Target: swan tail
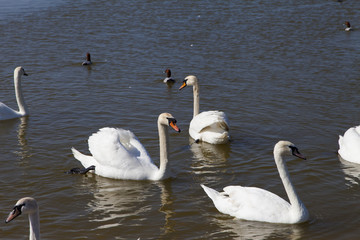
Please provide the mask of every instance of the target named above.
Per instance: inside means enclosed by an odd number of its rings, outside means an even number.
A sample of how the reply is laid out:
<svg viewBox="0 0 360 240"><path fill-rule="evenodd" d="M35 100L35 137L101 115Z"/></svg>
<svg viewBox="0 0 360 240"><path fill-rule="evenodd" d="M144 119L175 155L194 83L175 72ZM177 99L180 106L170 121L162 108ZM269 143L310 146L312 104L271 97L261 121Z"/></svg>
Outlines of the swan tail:
<svg viewBox="0 0 360 240"><path fill-rule="evenodd" d="M96 166L96 162L94 158L92 156L88 156L83 154L77 150L73 147L71 149L74 157L81 162L81 163L85 168L89 168L91 166Z"/></svg>
<svg viewBox="0 0 360 240"><path fill-rule="evenodd" d="M216 200L220 194L219 192L202 184L201 185L201 186L204 190L207 195L214 201L216 201Z"/></svg>

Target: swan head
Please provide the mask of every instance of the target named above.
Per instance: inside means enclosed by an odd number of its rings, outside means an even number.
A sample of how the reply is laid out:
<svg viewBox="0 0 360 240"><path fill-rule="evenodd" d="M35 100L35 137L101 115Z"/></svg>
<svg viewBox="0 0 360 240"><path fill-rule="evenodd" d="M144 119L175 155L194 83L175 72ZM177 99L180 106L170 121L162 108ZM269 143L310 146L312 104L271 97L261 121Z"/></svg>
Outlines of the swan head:
<svg viewBox="0 0 360 240"><path fill-rule="evenodd" d="M28 75L25 71L23 67L19 66L20 67L16 67L14 71L14 75L19 75L19 76L23 75L28 76Z"/></svg>
<svg viewBox="0 0 360 240"><path fill-rule="evenodd" d="M160 124L172 127L176 132L180 132L181 131L179 127L176 124L177 120L169 113L163 113L159 115L158 119L158 123L160 123Z"/></svg>
<svg viewBox="0 0 360 240"><path fill-rule="evenodd" d="M30 197L26 197L19 200L18 201L15 205L13 209L5 221L7 223L11 221L15 218L23 213L26 214L30 214L34 213L38 211L38 207L37 203L35 199Z"/></svg>
<svg viewBox="0 0 360 240"><path fill-rule="evenodd" d="M296 146L292 143L288 141L280 141L275 145L274 150L274 154L279 153L277 154L284 155L292 155L300 158L306 160L306 157L305 157L301 154Z"/></svg>
<svg viewBox="0 0 360 240"><path fill-rule="evenodd" d="M192 86L196 85L198 81L197 77L193 75L191 75L187 76L183 81L183 83L180 87L179 90L180 90L187 86Z"/></svg>

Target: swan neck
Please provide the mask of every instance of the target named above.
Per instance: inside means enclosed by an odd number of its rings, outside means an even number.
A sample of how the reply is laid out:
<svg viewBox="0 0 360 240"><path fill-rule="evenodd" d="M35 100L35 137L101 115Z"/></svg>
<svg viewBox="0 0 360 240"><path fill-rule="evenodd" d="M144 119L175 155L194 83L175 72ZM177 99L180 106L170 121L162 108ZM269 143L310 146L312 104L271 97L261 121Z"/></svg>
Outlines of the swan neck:
<svg viewBox="0 0 360 240"><path fill-rule="evenodd" d="M19 73L15 73L14 76L14 82L16 98L19 110L19 113L24 116L28 114L28 109L26 104L25 103L24 98L22 93L21 80L21 76Z"/></svg>
<svg viewBox="0 0 360 240"><path fill-rule="evenodd" d="M39 240L40 238L40 229L39 218L39 214L37 210L35 213L29 214L29 225L30 227L29 240Z"/></svg>
<svg viewBox="0 0 360 240"><path fill-rule="evenodd" d="M194 117L199 114L199 86L197 82L193 85L193 96L194 100L193 113L193 117Z"/></svg>
<svg viewBox="0 0 360 240"><path fill-rule="evenodd" d="M158 178L161 179L165 174L168 161L168 140L167 136L168 134L168 130L167 126L164 125L159 122L158 123L159 140L160 154L160 160L159 173Z"/></svg>
<svg viewBox="0 0 360 240"><path fill-rule="evenodd" d="M302 209L304 206L297 194L291 181L290 178L286 164L282 157L279 153L274 153L274 156L278 171L283 184L288 197L292 208Z"/></svg>

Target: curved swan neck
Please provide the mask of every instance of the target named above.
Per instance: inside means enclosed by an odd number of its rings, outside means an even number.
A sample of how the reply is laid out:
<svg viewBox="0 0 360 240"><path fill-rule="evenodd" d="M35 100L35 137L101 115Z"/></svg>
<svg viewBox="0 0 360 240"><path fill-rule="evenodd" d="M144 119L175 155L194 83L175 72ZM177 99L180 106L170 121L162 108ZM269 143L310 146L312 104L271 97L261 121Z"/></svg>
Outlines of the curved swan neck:
<svg viewBox="0 0 360 240"><path fill-rule="evenodd" d="M24 98L22 93L21 82L21 74L20 76L19 72L15 72L14 75L14 82L16 98L19 110L19 113L23 115L27 115L28 113L28 109L26 104L25 103Z"/></svg>
<svg viewBox="0 0 360 240"><path fill-rule="evenodd" d="M197 82L193 85L193 96L194 100L193 98L194 103L193 110L193 117L194 117L199 114L199 86Z"/></svg>
<svg viewBox="0 0 360 240"><path fill-rule="evenodd" d="M29 223L30 227L29 240L39 240L40 238L40 229L39 218L39 214L37 210L35 213L29 214Z"/></svg>
<svg viewBox="0 0 360 240"><path fill-rule="evenodd" d="M160 158L159 175L159 179L161 179L165 174L168 161L168 137L167 139L168 132L168 127L162 124L158 121L159 142L159 143L160 147Z"/></svg>
<svg viewBox="0 0 360 240"><path fill-rule="evenodd" d="M303 204L299 198L290 179L286 164L279 152L274 152L274 156L278 171L283 184L288 197L291 205L291 207L300 208L298 209L302 208Z"/></svg>

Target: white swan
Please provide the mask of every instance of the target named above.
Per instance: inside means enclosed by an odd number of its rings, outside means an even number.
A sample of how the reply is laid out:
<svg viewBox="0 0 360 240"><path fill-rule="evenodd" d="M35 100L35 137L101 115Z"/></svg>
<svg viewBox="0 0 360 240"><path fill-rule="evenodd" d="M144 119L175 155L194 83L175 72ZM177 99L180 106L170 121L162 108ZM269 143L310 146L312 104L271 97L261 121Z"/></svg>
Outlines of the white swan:
<svg viewBox="0 0 360 240"><path fill-rule="evenodd" d="M360 164L360 125L358 126L349 128L344 134L344 136L339 135L339 141L338 139L339 148L338 153L341 157L343 159L347 161L355 163Z"/></svg>
<svg viewBox="0 0 360 240"><path fill-rule="evenodd" d="M28 115L28 109L25 103L24 98L22 92L21 83L21 79L22 75L28 76L23 68L19 66L19 67L15 68L14 73L14 82L16 98L19 110L19 111L14 110L9 107L0 101L0 120L5 120L17 118L22 117Z"/></svg>
<svg viewBox="0 0 360 240"><path fill-rule="evenodd" d="M38 207L37 203L35 199L30 197L26 197L19 200L18 201L15 205L13 209L5 221L7 223L11 221L15 218L23 213L28 214L29 220L30 229L29 232L29 240L39 240L40 238L40 233L39 214Z"/></svg>
<svg viewBox="0 0 360 240"><path fill-rule="evenodd" d="M72 151L75 158L79 160L84 167L87 168L91 166L95 166L95 174L105 177L117 179L144 180L159 180L165 178L166 170L168 159L168 130L167 126L171 126L175 131L180 132L180 130L176 125L176 120L170 113L161 113L157 120L160 148L160 166L159 168L154 164L143 146L132 132L128 130L111 128L106 127L101 129L96 133L89 137L88 141L89 149L92 155L93 156L87 156L72 148Z"/></svg>
<svg viewBox="0 0 360 240"><path fill-rule="evenodd" d="M224 192L220 193L215 190L205 186L201 185L207 194L212 200L216 208L221 212L242 219L254 221L291 224L303 222L309 219L308 211L297 195L293 186L290 180L286 165L281 155L289 155L291 154L300 158L305 159L299 152L297 148L291 142L285 141L279 141L274 148L274 156L278 171L289 199L290 203L276 195L266 190L254 187L230 186L224 188Z"/></svg>
<svg viewBox="0 0 360 240"><path fill-rule="evenodd" d="M230 137L229 134L229 125L227 117L224 112L220 111L207 111L199 113L199 89L198 80L196 76L190 75L185 78L182 85L179 89L180 90L187 86L193 86L194 105L193 108L193 118L190 123L189 129L189 133L192 138L196 141L202 141L207 142L211 144L223 144L228 142Z"/></svg>

